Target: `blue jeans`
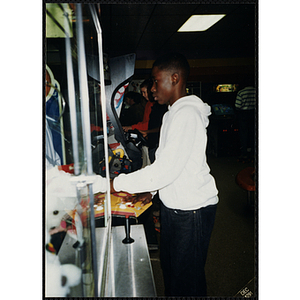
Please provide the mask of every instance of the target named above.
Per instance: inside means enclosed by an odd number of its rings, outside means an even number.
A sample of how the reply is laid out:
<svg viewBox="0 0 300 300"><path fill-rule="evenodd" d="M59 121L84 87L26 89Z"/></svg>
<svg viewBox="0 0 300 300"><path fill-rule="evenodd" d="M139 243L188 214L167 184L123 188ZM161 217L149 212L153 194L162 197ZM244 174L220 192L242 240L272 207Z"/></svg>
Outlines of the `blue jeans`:
<svg viewBox="0 0 300 300"><path fill-rule="evenodd" d="M161 265L163 272L165 288L165 296L206 296L207 292L206 290L205 265L210 238L214 223L217 205L211 205L201 209L188 211L170 209L161 204Z"/></svg>

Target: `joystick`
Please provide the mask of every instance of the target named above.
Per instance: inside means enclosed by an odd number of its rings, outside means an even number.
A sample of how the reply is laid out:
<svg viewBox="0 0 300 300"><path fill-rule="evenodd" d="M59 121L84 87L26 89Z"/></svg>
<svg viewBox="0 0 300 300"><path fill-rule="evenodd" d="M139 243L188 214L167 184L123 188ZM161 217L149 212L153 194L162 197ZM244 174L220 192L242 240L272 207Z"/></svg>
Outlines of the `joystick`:
<svg viewBox="0 0 300 300"><path fill-rule="evenodd" d="M125 228L126 236L124 240L123 238L122 242L125 244L129 244L134 242L134 238L133 240L130 236L130 229L129 216L126 216L125 224Z"/></svg>

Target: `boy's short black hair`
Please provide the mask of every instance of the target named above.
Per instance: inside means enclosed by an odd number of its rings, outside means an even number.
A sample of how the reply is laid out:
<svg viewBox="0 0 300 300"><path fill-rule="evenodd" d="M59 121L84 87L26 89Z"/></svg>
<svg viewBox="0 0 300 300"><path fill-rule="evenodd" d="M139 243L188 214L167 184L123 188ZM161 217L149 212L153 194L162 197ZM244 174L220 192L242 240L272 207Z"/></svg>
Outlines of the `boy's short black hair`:
<svg viewBox="0 0 300 300"><path fill-rule="evenodd" d="M164 55L159 58L154 62L153 67L156 67L161 70L167 70L171 71L176 72L180 71L183 77L185 82L187 82L188 76L189 76L190 68L189 64L185 56L179 53L170 53Z"/></svg>

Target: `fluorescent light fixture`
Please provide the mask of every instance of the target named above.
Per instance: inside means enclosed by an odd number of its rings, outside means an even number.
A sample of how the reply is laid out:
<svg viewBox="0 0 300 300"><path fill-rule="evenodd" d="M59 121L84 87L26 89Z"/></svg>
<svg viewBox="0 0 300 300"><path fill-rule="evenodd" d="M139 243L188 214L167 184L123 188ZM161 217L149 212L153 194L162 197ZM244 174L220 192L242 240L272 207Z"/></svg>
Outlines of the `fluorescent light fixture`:
<svg viewBox="0 0 300 300"><path fill-rule="evenodd" d="M225 14L219 14L217 15L193 15L182 25L178 31L179 32L187 32L204 31L211 27L212 26L225 16Z"/></svg>

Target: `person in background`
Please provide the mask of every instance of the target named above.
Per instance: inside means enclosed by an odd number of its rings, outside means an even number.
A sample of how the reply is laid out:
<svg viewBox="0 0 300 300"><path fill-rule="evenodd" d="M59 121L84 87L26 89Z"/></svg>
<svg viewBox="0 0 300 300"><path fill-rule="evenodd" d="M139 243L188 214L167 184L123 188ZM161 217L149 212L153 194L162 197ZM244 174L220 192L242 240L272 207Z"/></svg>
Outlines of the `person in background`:
<svg viewBox="0 0 300 300"><path fill-rule="evenodd" d="M141 193L132 198L133 202L141 201L145 204L150 202L155 191L159 191L161 202L161 264L164 278L165 296L206 296L207 292L205 274L204 270L210 238L214 223L218 200L218 191L206 160L206 152L207 136L206 129L209 123L208 117L211 113L210 107L195 95L186 95L186 85L189 72L189 65L185 57L180 54L174 53L164 55L155 61L152 68L153 85L151 89L155 100L161 105L166 104L170 108L164 115L161 129L160 138L155 160L152 164L142 169L129 174L121 174L111 181L111 193L125 191L129 193Z"/></svg>
<svg viewBox="0 0 300 300"><path fill-rule="evenodd" d="M127 131L136 129L139 130L148 130L149 117L151 112L151 109L154 104L155 103L153 98L149 95L149 93L151 86L151 81L150 79L146 79L140 86L142 96L146 99L146 103L142 121L134 123L133 123L129 126L123 126L123 129L126 133Z"/></svg>
<svg viewBox="0 0 300 300"><path fill-rule="evenodd" d="M255 119L256 97L256 88L252 85L247 85L238 92L236 97L235 106L238 118L239 126L239 131L241 151L240 157L239 159L243 161L251 160L254 156L255 138Z"/></svg>
<svg viewBox="0 0 300 300"><path fill-rule="evenodd" d="M143 119L145 108L145 101L141 94L136 92L132 91L128 92L124 95L125 99L125 103L130 107L126 109L124 108L121 113L120 120L121 124L125 126L130 126L137 123L142 121Z"/></svg>
<svg viewBox="0 0 300 300"><path fill-rule="evenodd" d="M152 84L152 80L149 79L144 81L141 85L141 89L142 95L147 99L150 109L150 113L145 107L145 110L143 122L132 126L132 129L138 129L148 141L148 147L150 162L153 163L155 159L155 152L158 147L160 131L163 116L167 110L167 105L161 105L154 101L151 90ZM146 125L148 126L146 129Z"/></svg>

